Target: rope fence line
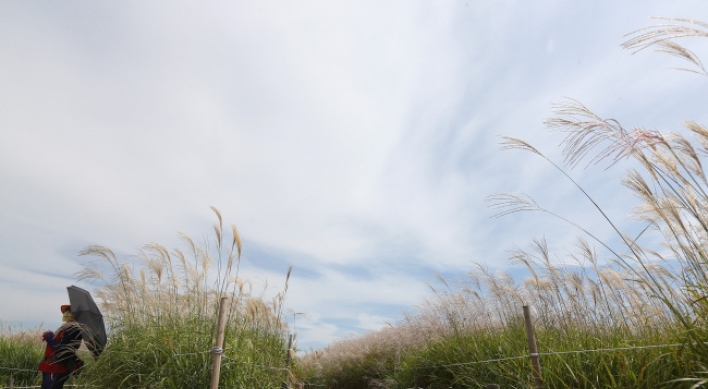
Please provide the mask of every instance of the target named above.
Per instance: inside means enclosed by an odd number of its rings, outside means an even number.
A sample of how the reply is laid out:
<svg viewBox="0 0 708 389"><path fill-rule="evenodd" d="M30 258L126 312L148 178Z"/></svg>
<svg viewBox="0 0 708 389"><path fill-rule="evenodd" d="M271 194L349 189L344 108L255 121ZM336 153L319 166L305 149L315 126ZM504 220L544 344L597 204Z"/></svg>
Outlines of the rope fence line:
<svg viewBox="0 0 708 389"><path fill-rule="evenodd" d="M4 387L0 387L0 389L24 389L41 388L41 386L14 386L14 384L11 388L6 386ZM75 384L65 384L64 387L78 387L95 388L96 386L81 385Z"/></svg>
<svg viewBox="0 0 708 389"><path fill-rule="evenodd" d="M552 352L554 351L546 352L533 353L526 355L510 357L468 362L442 365L434 365L418 367L417 369L424 369L461 366L488 363L498 362L528 358L536 356L544 356L557 355L572 354L589 353L602 352L621 351L646 349L661 348L680 347L690 345L690 343L677 343L673 344L667 344L623 347L613 348L590 349ZM708 344L708 342L704 342L703 344Z"/></svg>
<svg viewBox="0 0 708 389"><path fill-rule="evenodd" d="M222 355L223 358L228 359L235 359L225 354L223 349L218 347L214 347L208 350L199 352L183 353L175 353L171 354L175 357L184 356L189 356L207 354L217 354ZM289 370L288 368L282 367L270 366L258 364L251 364L247 362L241 361L234 361L225 365L240 363L267 369L276 370ZM36 369L31 369L8 367L0 366L0 370L22 372L40 372ZM13 387L18 389L22 387ZM0 387L0 389L4 389L4 387ZM65 385L66 387L71 386L69 385Z"/></svg>
<svg viewBox="0 0 708 389"><path fill-rule="evenodd" d="M173 353L173 356L177 357L180 356L188 356L193 355L210 354L208 353L223 355L223 349L216 347L214 347L210 349L209 350L200 352L182 353Z"/></svg>
<svg viewBox="0 0 708 389"><path fill-rule="evenodd" d="M496 362L500 362L504 361L521 359L528 358L530 355L525 355L523 356L518 356L502 358L486 360L482 361L477 361L458 363L443 365L434 365L424 366L415 368L419 370L443 367L448 367L461 366L479 364Z"/></svg>
<svg viewBox="0 0 708 389"><path fill-rule="evenodd" d="M245 365L254 366L266 369L273 370L289 371L290 369L289 368L281 367L276 367L257 364L252 364L247 362L241 361L234 361L236 362L226 363L223 365L234 365L240 363Z"/></svg>
<svg viewBox="0 0 708 389"><path fill-rule="evenodd" d="M36 372L39 370L35 369L28 369L20 368L4 367L0 366L0 370L14 371L27 372Z"/></svg>
<svg viewBox="0 0 708 389"><path fill-rule="evenodd" d="M524 305L525 323L530 354L525 355L450 364L415 367L414 370L420 370L436 368L442 368L508 361L529 358L533 364L536 383L536 389L541 388L541 375L540 356L591 353L648 349L678 347L701 344L708 345L708 342L681 343L624 347L576 350L553 352L538 352L529 307ZM222 297L219 315L219 322L217 332L217 345L206 351L185 353L172 353L173 357L194 355L213 354L215 367L212 372L212 388L218 388L219 370L221 363L221 358L232 359L234 362L228 362L224 365L234 365L240 363L246 365L275 370L288 371L290 376L290 361L294 335L290 335L288 347L287 362L288 367L279 367L262 365L243 361L237 361L232 357L224 354L223 345L223 328L222 319L223 305L226 299ZM38 372L38 370L0 366L0 370L23 372ZM41 386L14 386L10 377L9 387L1 387L0 389L20 389L41 388ZM307 382L307 386L325 386ZM82 385L66 385L70 387L79 387ZM283 382L284 387L289 384Z"/></svg>
<svg viewBox="0 0 708 389"><path fill-rule="evenodd" d="M597 349L587 350L576 350L556 352L542 352L538 353L539 356L552 355L574 354L581 353L587 353L600 352L613 351L634 350L645 349L660 348L681 347L689 344L679 343L677 344L665 344L657 345L635 346L612 348Z"/></svg>
<svg viewBox="0 0 708 389"><path fill-rule="evenodd" d="M432 365L419 367L416 369L424 369L439 368L461 366L508 361L528 358L534 356L544 356L574 354L619 351L661 348L680 347L690 345L690 343L676 343L674 344L666 344L609 348L577 350L553 352L553 351L517 356L476 361L439 365ZM225 354L223 349L215 347L208 350L200 352L184 353L173 353L174 357L207 354L220 354L227 359L235 359ZM224 364L226 365L243 364L267 369L288 371L288 368L263 365L259 364L253 364L243 361L235 361ZM29 369L8 367L0 366L0 370L24 372L39 372L35 369ZM17 389L26 388L35 388L41 386L32 386L28 387L13 387ZM0 389L5 389L4 387L0 387ZM64 385L68 387L72 385ZM708 345L708 342L703 343Z"/></svg>
<svg viewBox="0 0 708 389"><path fill-rule="evenodd" d="M529 358L535 356L545 356L574 354L604 352L623 351L647 349L681 347L690 345L690 343L675 343L673 344L667 344L608 348L560 351L556 352L552 351L535 353L526 355L467 362L441 365L433 365L418 367L417 370L436 368L463 366L487 363L501 362ZM224 350L218 347L214 347L208 350L200 352L184 353L173 353L174 357L207 354L219 354L228 359L235 359L225 354ZM245 365L254 366L267 369L287 371L289 368L263 365L259 364L253 364L243 361L234 361L223 365L232 365L240 363ZM0 366L0 370L24 372L39 372L35 369L29 369ZM14 389L36 388L40 388L40 386L15 386ZM80 385L64 385L67 387ZM306 383L309 385L318 386L311 383ZM8 387L0 387L0 389L5 389ZM707 341L702 344L708 344Z"/></svg>
<svg viewBox="0 0 708 389"><path fill-rule="evenodd" d="M208 350L200 352L182 353L173 353L174 357L183 356L199 355L208 354L217 354L221 355L225 359L230 359L235 361L233 362L226 363L223 365L232 365L240 363L245 365L254 366L266 369L274 370L289 371L290 369L285 367L281 367L262 365L260 364L250 363L243 361L237 361L232 357L224 353L223 349L216 347L214 347Z"/></svg>

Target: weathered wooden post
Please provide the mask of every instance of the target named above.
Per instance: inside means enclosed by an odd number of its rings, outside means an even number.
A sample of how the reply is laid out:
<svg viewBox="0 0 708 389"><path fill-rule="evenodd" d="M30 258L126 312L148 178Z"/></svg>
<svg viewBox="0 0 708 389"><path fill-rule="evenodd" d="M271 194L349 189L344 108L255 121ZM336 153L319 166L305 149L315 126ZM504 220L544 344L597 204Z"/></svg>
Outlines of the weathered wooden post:
<svg viewBox="0 0 708 389"><path fill-rule="evenodd" d="M291 334L289 335L288 348L286 358L286 364L287 368L290 368L292 355L291 354L293 351L293 335Z"/></svg>
<svg viewBox="0 0 708 389"><path fill-rule="evenodd" d="M13 389L14 387L14 378L11 376L10 376L7 381L8 389Z"/></svg>
<svg viewBox="0 0 708 389"><path fill-rule="evenodd" d="M523 310L525 325L533 371L535 386L536 389L543 389L540 364L540 357L538 353L534 330L529 305L524 305Z"/></svg>
<svg viewBox="0 0 708 389"><path fill-rule="evenodd" d="M290 333L289 337L287 353L286 358L287 376L285 381L282 383L281 388L284 389L289 389L290 387L289 381L290 377L291 356L293 344L293 335L291 334Z"/></svg>
<svg viewBox="0 0 708 389"><path fill-rule="evenodd" d="M500 389L500 386L496 384L487 384L486 387L486 389Z"/></svg>
<svg viewBox="0 0 708 389"><path fill-rule="evenodd" d="M210 389L218 389L220 374L220 365L223 353L224 331L226 315L226 303L227 297L222 297L220 301L217 328L217 332L216 345L213 350L213 355L214 353L211 378Z"/></svg>

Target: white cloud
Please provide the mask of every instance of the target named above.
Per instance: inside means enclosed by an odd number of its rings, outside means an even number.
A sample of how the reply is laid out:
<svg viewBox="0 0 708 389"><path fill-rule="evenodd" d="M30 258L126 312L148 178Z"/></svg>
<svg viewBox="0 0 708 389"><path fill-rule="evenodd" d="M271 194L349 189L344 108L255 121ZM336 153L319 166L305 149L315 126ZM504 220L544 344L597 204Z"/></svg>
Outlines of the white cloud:
<svg viewBox="0 0 708 389"><path fill-rule="evenodd" d="M391 322L389 318L381 316L375 315L363 314L359 314L358 317L359 323L359 327L368 330L376 330L380 329L387 324Z"/></svg>

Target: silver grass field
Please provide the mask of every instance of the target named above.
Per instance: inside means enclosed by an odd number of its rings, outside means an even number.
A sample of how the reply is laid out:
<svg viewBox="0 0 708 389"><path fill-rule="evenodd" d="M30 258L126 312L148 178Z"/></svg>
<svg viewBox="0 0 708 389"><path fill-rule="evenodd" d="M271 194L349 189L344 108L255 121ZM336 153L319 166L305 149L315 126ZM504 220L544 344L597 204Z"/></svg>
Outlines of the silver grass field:
<svg viewBox="0 0 708 389"><path fill-rule="evenodd" d="M522 193L500 193L488 197L499 217L512 217L519 212L549 213L581 232L571 252L560 257L550 251L546 239L538 238L525 247L510 250L509 264L526 270L522 280L502 271L491 271L480 263L456 281L439 278L430 284L431 296L397 323L357 337L345 339L295 359L293 366L286 365L287 329L282 320L290 270L280 293L268 300L239 275L242 244L236 227L224 228L220 213L214 208L217 220L209 239L199 243L184 235L182 248L169 249L152 242L134 256L121 258L105 247L92 246L80 253L91 259L77 278L94 282L110 329L110 341L103 355L95 361L85 354L86 366L74 383L99 388L194 388L209 385L218 299L230 298L220 386L224 388L276 388L286 385L334 389L485 388L493 384L505 388L535 388L521 307L532 307L544 388L699 388L708 384L708 184L703 164L708 151L708 127L688 120L679 134L624 127L619 121L601 116L574 99L567 99L554 106L554 116L545 123L561 135L564 161L559 164L522 139L507 137L502 140L502 149L519 150L546 161L561 179L573 182L580 197L605 219L617 241L604 242L567 216L542 207L531 197ZM632 234L622 231L566 170L574 166L630 166L621 184L639 200L632 214L641 232ZM708 24L687 19L661 19L658 24L631 33L624 47L632 51L652 49L681 59L702 83L708 75L699 57L675 41L685 37L708 37ZM3 381L12 375L16 384L35 385L40 375L31 372L41 357L40 331L4 328L0 340L0 365L18 370L0 370Z"/></svg>

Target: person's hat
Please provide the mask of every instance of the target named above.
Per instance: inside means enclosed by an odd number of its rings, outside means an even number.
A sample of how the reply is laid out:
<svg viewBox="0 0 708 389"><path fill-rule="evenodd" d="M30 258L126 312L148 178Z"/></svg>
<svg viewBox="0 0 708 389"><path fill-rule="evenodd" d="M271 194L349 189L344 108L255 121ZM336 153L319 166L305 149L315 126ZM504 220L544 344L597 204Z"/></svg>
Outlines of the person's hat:
<svg viewBox="0 0 708 389"><path fill-rule="evenodd" d="M69 305L61 305L61 312L64 313L67 311L71 312L71 306Z"/></svg>

